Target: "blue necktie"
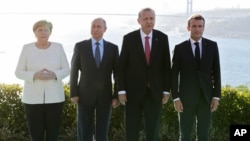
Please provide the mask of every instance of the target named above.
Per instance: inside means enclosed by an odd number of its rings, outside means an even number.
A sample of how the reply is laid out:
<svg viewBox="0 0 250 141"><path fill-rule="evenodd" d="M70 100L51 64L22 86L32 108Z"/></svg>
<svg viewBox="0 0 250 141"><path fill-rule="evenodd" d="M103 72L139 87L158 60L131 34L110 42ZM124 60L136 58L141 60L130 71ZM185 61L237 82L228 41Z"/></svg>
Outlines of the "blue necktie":
<svg viewBox="0 0 250 141"><path fill-rule="evenodd" d="M95 60L97 67L98 69L101 61L100 52L100 48L99 47L100 43L98 42L94 43L96 44L95 55Z"/></svg>

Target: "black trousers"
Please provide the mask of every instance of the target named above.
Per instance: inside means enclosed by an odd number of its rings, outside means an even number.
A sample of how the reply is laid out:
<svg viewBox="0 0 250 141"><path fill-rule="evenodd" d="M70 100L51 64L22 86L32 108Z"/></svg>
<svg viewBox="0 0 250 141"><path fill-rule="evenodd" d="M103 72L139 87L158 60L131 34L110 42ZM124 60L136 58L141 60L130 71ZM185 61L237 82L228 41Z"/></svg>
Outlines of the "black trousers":
<svg viewBox="0 0 250 141"><path fill-rule="evenodd" d="M212 118L212 114L210 110L210 104L207 103L205 99L204 95L201 91L199 102L197 104L191 105L183 105L184 111L178 114L179 118L180 134L180 136L179 141L192 141L192 130L195 123L196 130L195 128L196 134L196 140L199 141L209 141L209 136L210 126Z"/></svg>
<svg viewBox="0 0 250 141"><path fill-rule="evenodd" d="M25 104L25 110L26 112L29 129L31 141L58 141L59 132L60 128L62 111L63 111L63 103L55 103L51 104Z"/></svg>
<svg viewBox="0 0 250 141"><path fill-rule="evenodd" d="M77 131L78 129L77 137L77 141L93 141L93 137L94 137L96 141L106 141L110 140L108 138L109 127L111 115L112 110L111 105L99 105L101 104L90 105L78 104L78 106L77 113L78 111L77 118L78 124Z"/></svg>
<svg viewBox="0 0 250 141"><path fill-rule="evenodd" d="M125 118L125 129L126 135L125 140L128 141L139 141L139 134L142 121L144 120L146 135L146 141L159 141L159 136L160 122L162 110L162 103L156 103L152 97L152 93L150 88L146 88L147 90L145 96L144 102L140 104L138 104L126 103Z"/></svg>

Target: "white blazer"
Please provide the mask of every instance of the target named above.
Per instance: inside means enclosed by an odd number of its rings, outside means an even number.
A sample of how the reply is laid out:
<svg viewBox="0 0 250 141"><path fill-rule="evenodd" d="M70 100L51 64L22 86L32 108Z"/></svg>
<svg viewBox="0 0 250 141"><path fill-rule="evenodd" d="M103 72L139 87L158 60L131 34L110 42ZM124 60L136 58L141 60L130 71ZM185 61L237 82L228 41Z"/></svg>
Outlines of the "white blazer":
<svg viewBox="0 0 250 141"><path fill-rule="evenodd" d="M24 84L22 98L22 102L28 104L40 104L53 103L57 103L65 101L64 89L62 81L65 77L69 75L70 70L66 55L64 51L63 47L60 43L52 42L50 46L46 49L41 49L37 48L34 42L24 45L18 61L18 63L15 72L16 77L20 79L24 80ZM53 80L35 80L33 79L35 72L45 68L49 70L55 72L57 79Z"/></svg>

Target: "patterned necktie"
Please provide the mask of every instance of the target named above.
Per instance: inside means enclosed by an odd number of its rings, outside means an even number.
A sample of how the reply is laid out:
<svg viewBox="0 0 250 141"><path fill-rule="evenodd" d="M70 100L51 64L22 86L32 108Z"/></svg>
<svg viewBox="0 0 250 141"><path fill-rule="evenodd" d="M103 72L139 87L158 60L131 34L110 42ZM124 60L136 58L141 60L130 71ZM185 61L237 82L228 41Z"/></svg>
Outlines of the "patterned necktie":
<svg viewBox="0 0 250 141"><path fill-rule="evenodd" d="M147 62L148 65L150 62L150 47L149 40L149 36L146 36L145 39L145 54Z"/></svg>
<svg viewBox="0 0 250 141"><path fill-rule="evenodd" d="M196 42L194 43L196 47L195 50L195 58L199 67L200 64L200 51L199 44L200 43Z"/></svg>
<svg viewBox="0 0 250 141"><path fill-rule="evenodd" d="M94 43L96 44L95 55L95 60L97 67L98 69L101 61L100 52L100 48L99 47L100 43L98 42Z"/></svg>

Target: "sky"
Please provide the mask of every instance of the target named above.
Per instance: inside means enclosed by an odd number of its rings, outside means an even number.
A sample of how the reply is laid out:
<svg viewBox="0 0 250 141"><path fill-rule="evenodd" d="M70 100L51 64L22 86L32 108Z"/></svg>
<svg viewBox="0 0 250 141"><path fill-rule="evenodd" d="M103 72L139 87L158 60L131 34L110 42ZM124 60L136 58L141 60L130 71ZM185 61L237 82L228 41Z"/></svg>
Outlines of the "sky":
<svg viewBox="0 0 250 141"><path fill-rule="evenodd" d="M169 15L177 13L182 13L186 12L186 8L187 0L87 0L13 0L0 0L0 16L1 20L0 25L1 29L0 40L1 38L0 55L0 63L1 67L0 78L0 83L13 83L13 80L18 83L22 83L22 81L18 79L13 75L22 45L35 40L32 30L31 31L34 21L40 20L44 18L52 22L54 27L53 30L53 34L50 39L54 41L60 41L67 47L73 47L74 43L84 38L89 37L89 32L90 20L93 15L78 16L77 14L107 14L105 18L108 22L108 27L112 27L110 31L109 29L105 34L107 38L109 34L118 38L114 40L121 40L121 33L117 34L121 30L128 30L137 29L138 25L135 19L130 21L124 16L116 16L115 20L110 14L132 14L133 16L137 15L141 8L150 7L154 9L157 15ZM193 0L193 11L204 11L219 8L250 8L249 0ZM73 37L77 37L76 39L72 39ZM78 17L84 17L81 19ZM72 15L76 14L76 16Z"/></svg>
<svg viewBox="0 0 250 141"><path fill-rule="evenodd" d="M186 8L187 0L87 0L29 0L0 0L0 13L30 13L34 12L43 13L92 13L115 14L137 14L139 10L145 7L149 7L154 8L157 14L168 14L181 12L185 12ZM249 0L193 0L193 11L208 10L218 8L250 8Z"/></svg>

